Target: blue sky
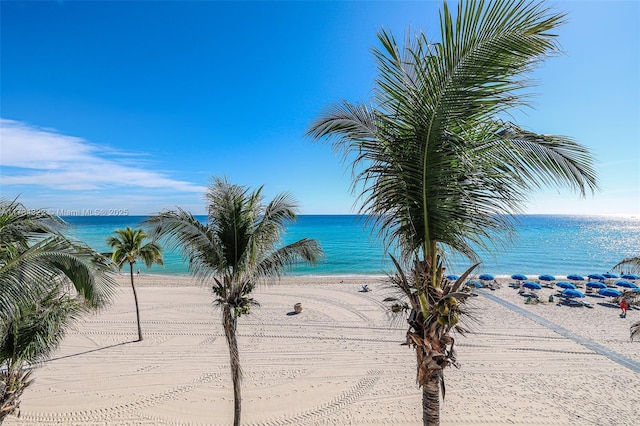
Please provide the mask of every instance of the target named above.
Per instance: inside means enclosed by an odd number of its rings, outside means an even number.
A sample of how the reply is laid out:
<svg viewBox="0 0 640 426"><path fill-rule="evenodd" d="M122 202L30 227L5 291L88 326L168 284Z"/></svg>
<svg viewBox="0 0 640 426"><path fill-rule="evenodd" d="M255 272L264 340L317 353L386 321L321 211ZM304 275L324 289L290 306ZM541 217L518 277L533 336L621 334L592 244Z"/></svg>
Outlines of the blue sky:
<svg viewBox="0 0 640 426"><path fill-rule="evenodd" d="M179 206L198 214L204 213L203 193L212 176L226 176L231 182L254 187L264 185L267 198L285 190L294 194L303 214L335 214L356 212L355 198L350 191L350 174L327 145L313 143L303 135L313 119L331 103L344 99L357 103L370 99L375 70L370 48L377 45L376 32L383 27L392 30L400 40L409 26L437 37L439 2L213 2L133 2L1 1L0 25L0 169L1 197L19 199L29 207L54 210L127 211L131 214L148 214ZM612 214L640 215L640 1L572 1L549 3L557 10L568 13L569 22L559 30L559 40L566 54L550 59L535 72L534 108L514 114L517 122L532 131L570 136L589 148L595 157L602 191L583 200L571 191L550 190L532 194L527 213Z"/></svg>

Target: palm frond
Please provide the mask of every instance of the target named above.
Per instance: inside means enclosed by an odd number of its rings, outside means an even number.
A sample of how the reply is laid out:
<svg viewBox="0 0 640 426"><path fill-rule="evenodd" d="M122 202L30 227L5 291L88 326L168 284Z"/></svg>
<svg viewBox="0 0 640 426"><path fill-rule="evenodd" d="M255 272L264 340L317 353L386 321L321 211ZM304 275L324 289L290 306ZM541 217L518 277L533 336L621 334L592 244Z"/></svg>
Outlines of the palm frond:
<svg viewBox="0 0 640 426"><path fill-rule="evenodd" d="M87 311L87 307L80 299L64 294L57 288L46 291L37 291L33 301L19 303L18 309L11 318L3 321L1 334L3 339L0 345L0 359L4 362L10 360L29 364L33 364L48 358L60 343L69 324L76 320L79 315Z"/></svg>
<svg viewBox="0 0 640 426"><path fill-rule="evenodd" d="M152 216L143 222L143 226L148 227L150 236L164 242L166 246L172 249L179 249L187 262L190 270L195 276L207 281L217 274L223 274L228 268L223 248L212 225L199 222L194 216L179 208L175 211L165 211Z"/></svg>
<svg viewBox="0 0 640 426"><path fill-rule="evenodd" d="M612 268L612 270L621 272L634 273L640 273L640 256L634 257L626 258L621 261Z"/></svg>
<svg viewBox="0 0 640 426"><path fill-rule="evenodd" d="M57 236L41 240L20 253L0 267L0 286L3 290L0 294L0 315L9 315L18 301L31 299L30 289L36 290L45 286L55 286L64 281L70 282L78 293L84 297L93 307L104 307L111 299L116 289L116 285L107 260L85 245L72 242L62 237Z"/></svg>
<svg viewBox="0 0 640 426"><path fill-rule="evenodd" d="M640 338L640 321L633 323L630 328L630 337L631 341L635 340L636 338Z"/></svg>
<svg viewBox="0 0 640 426"><path fill-rule="evenodd" d="M304 238L295 242L269 252L260 262L256 264L255 273L256 279L272 276L278 276L285 270L292 267L301 262L311 265L315 264L322 257L323 253L318 241Z"/></svg>

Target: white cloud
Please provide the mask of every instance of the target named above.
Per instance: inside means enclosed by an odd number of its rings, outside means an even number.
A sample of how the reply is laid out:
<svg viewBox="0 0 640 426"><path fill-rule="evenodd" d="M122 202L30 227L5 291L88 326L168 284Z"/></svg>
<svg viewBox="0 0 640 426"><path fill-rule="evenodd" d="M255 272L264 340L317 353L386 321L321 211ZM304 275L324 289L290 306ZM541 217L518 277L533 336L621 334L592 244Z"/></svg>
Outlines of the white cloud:
<svg viewBox="0 0 640 426"><path fill-rule="evenodd" d="M189 182L177 180L156 171L145 169L145 163L132 165L130 160L134 153L118 153L116 157L110 148L92 144L81 138L63 135L54 130L37 128L21 122L0 118L0 140L2 144L0 159L3 186L16 185L32 185L51 189L73 191L122 188L154 188L193 193L203 193L207 188Z"/></svg>

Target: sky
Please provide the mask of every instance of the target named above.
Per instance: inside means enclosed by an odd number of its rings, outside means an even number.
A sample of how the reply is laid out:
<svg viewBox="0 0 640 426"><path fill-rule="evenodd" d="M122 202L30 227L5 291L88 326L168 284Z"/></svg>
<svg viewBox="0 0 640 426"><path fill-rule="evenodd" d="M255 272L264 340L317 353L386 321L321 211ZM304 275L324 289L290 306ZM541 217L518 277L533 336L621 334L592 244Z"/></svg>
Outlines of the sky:
<svg viewBox="0 0 640 426"><path fill-rule="evenodd" d="M226 177L230 182L253 188L263 185L266 200L286 190L297 199L301 214L349 214L358 212L357 198L351 191L351 173L329 146L304 136L312 121L334 103L345 100L355 103L370 101L376 72L371 49L379 45L375 34L382 28L392 31L400 41L408 29L423 31L432 39L438 38L440 2L366 1L281 2L155 1L0 1L0 197L7 199L17 198L30 209L44 209L60 214L71 213L148 215L178 206L199 215L205 212L204 192L214 176ZM558 1L547 4L568 15L568 22L557 31L564 54L549 59L530 76L536 81L531 109L514 112L514 121L530 131L571 136L593 153L601 191L583 198L569 190L541 190L531 195L526 214L591 214L640 215L640 1Z"/></svg>

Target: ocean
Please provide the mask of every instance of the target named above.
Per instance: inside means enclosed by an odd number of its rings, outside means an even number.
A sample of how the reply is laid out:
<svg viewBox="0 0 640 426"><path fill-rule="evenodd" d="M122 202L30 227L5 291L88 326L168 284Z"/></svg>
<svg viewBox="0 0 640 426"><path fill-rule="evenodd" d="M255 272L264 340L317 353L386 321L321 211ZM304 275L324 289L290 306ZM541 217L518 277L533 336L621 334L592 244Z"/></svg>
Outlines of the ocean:
<svg viewBox="0 0 640 426"><path fill-rule="evenodd" d="M493 249L489 252L479 250L482 264L475 272L506 276L516 273L529 275L548 274L563 276L574 273L584 275L607 272L622 259L640 255L640 217L571 216L567 215L518 215L517 233L506 247ZM363 216L351 215L300 215L295 223L289 225L283 242L288 243L305 237L319 240L327 256L317 265L312 267L301 265L288 272L289 275L384 275L392 270L392 265L381 243L375 240L371 227L365 225ZM68 216L63 218L70 226L71 235L82 240L100 252L110 251L105 240L116 229L129 226L136 227L146 218L142 216ZM149 270L142 264L135 265L144 273L187 275L189 271L178 252L164 251L164 267L154 266ZM460 257L451 259L446 272L460 274L471 264Z"/></svg>

